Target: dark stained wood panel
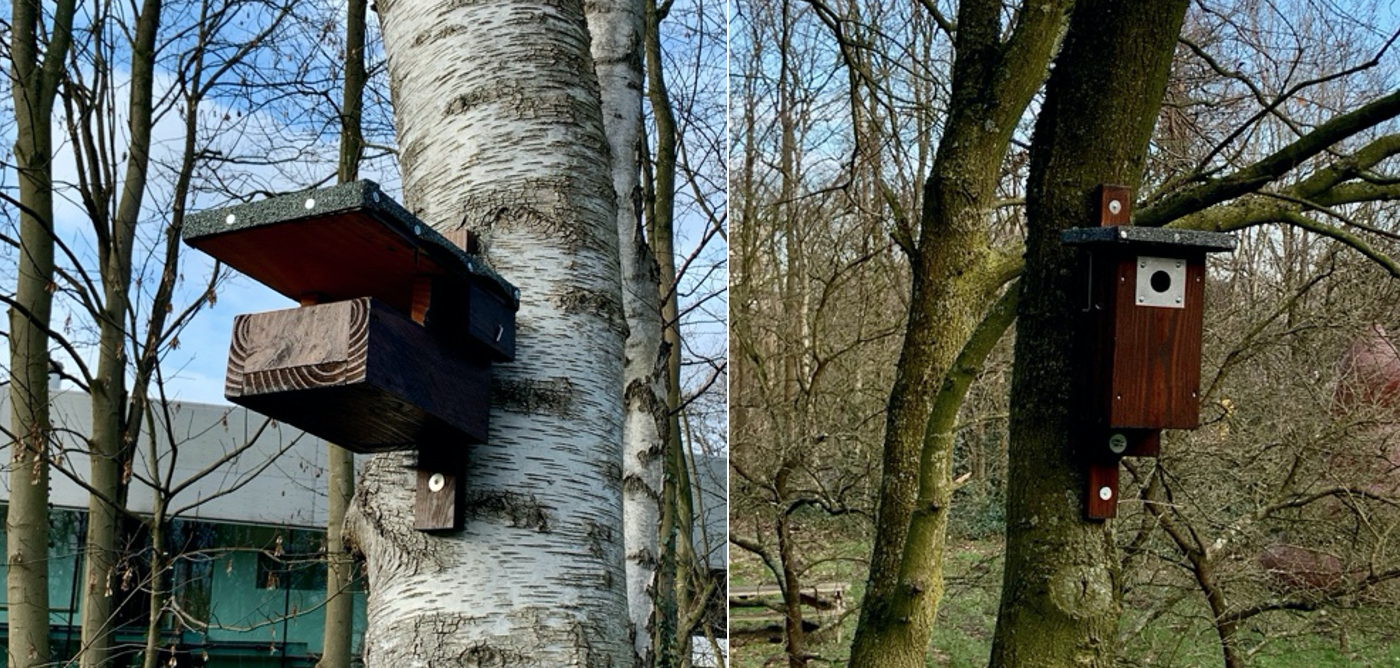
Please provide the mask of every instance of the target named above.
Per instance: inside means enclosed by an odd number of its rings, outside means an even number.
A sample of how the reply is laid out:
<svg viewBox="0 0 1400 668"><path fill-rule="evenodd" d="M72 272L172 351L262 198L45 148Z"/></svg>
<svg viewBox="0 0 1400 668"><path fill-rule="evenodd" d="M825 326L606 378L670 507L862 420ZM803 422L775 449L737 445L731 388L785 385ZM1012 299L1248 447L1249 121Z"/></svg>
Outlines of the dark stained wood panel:
<svg viewBox="0 0 1400 668"><path fill-rule="evenodd" d="M1117 269L1118 284L1111 342L1112 370L1108 392L1108 427L1148 429L1195 429L1199 423L1199 396L1204 268L1204 257L1189 258L1186 264L1185 308L1165 308L1141 306L1134 303L1137 264L1135 256L1120 259Z"/></svg>
<svg viewBox="0 0 1400 668"><path fill-rule="evenodd" d="M1093 462L1088 465L1088 496L1086 506L1086 515L1089 519L1100 520L1116 517L1119 489L1119 465L1117 459L1110 462ZM1101 494L1101 490L1106 488L1110 491L1106 500Z"/></svg>
<svg viewBox="0 0 1400 668"><path fill-rule="evenodd" d="M465 482L463 474L465 463L459 451L439 445L430 445L420 449L415 473L416 489L414 512L414 528L421 531L448 531L459 530L463 527L465 518Z"/></svg>
<svg viewBox="0 0 1400 668"><path fill-rule="evenodd" d="M1099 196L1100 226L1116 226L1129 225L1131 217L1132 193L1128 187L1120 185L1104 184L1099 187ZM1111 204L1118 201L1117 212Z"/></svg>
<svg viewBox="0 0 1400 668"><path fill-rule="evenodd" d="M414 448L425 443L461 446L486 442L489 410L489 366L486 360L473 359L455 348L434 345L429 331L378 300L363 298L236 317L225 392L229 400L361 453Z"/></svg>

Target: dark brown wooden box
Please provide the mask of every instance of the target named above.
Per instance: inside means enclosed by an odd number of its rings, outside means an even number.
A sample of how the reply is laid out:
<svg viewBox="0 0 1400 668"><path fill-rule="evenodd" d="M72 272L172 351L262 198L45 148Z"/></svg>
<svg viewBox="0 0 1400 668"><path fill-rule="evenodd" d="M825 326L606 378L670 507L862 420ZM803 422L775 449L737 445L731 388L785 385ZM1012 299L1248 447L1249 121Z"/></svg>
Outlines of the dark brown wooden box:
<svg viewBox="0 0 1400 668"><path fill-rule="evenodd" d="M458 347L433 345L430 331L374 298L361 298L236 317L225 390L229 400L359 453L368 453L415 448L425 444L460 446L486 442L489 410L489 361L471 358Z"/></svg>
<svg viewBox="0 0 1400 668"><path fill-rule="evenodd" d="M1206 253L1233 249L1234 238L1225 234L1120 226L1070 230L1063 235L1066 242L1083 246L1090 288L1086 314L1093 358L1086 383L1087 405L1093 426L1106 430L1192 429L1198 426ZM1169 305L1143 304L1138 273L1153 271L1153 262L1168 263L1181 274L1167 283L1181 281Z"/></svg>

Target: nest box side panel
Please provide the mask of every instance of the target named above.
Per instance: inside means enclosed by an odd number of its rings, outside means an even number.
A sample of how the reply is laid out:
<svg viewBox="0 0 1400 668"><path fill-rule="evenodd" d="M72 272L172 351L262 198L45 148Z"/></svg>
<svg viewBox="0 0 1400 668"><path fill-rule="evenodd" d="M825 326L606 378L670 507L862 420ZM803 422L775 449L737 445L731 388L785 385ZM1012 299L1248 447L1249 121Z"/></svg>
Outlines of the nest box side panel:
<svg viewBox="0 0 1400 668"><path fill-rule="evenodd" d="M231 401L357 452L367 453L413 448L425 441L465 445L486 440L489 409L489 367L485 361L473 361L434 343L431 335L421 326L370 297L238 317L230 352L226 394Z"/></svg>
<svg viewBox="0 0 1400 668"><path fill-rule="evenodd" d="M424 411L435 419L417 432L421 443L439 444L445 439L460 444L483 443L487 441L490 391L490 361L478 353L467 353L456 347L438 345L427 329L391 309L375 302L370 314L371 348L366 371L366 382ZM441 431L440 426L451 427L449 431Z"/></svg>
<svg viewBox="0 0 1400 668"><path fill-rule="evenodd" d="M1139 305L1135 289L1139 263L1136 257L1126 257L1118 262L1117 276L1120 287L1113 310L1112 363L1109 396L1108 427L1151 429L1193 429L1198 427L1201 342L1204 290L1204 258L1195 258L1186 262L1184 303L1182 308Z"/></svg>

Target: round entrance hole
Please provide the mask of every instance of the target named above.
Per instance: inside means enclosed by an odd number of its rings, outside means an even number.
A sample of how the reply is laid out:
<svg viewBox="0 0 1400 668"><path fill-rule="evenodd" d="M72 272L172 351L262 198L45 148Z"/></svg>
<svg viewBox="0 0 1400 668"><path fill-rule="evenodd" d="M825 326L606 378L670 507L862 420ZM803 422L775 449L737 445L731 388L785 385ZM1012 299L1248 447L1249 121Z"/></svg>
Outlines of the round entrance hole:
<svg viewBox="0 0 1400 668"><path fill-rule="evenodd" d="M1156 270L1150 277L1150 285L1153 290L1158 293L1163 293L1170 289L1172 282L1170 274L1163 270Z"/></svg>

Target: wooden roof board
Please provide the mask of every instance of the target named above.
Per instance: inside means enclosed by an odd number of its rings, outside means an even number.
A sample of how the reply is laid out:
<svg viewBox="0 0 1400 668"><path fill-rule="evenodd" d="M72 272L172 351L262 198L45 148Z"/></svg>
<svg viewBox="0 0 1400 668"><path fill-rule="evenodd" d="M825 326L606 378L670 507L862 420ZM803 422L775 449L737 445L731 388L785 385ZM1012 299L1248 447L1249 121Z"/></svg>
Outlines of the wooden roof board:
<svg viewBox="0 0 1400 668"><path fill-rule="evenodd" d="M415 276L450 278L485 286L505 298L506 303L518 308L520 292L478 256L468 254L381 191L374 181L363 180L321 189L284 195L244 204L199 212L188 217L182 234L184 241L293 300L313 299L324 302L372 295L406 312Z"/></svg>

